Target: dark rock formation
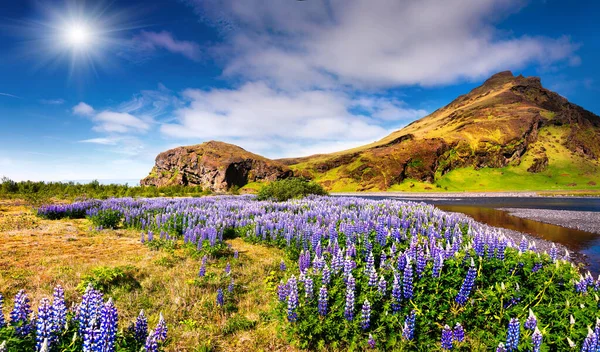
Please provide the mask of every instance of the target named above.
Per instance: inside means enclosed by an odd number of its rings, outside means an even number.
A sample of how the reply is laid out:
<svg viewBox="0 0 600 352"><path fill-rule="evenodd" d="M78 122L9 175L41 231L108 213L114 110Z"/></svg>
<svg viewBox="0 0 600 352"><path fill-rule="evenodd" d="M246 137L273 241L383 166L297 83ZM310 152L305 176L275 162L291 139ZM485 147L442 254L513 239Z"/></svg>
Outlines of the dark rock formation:
<svg viewBox="0 0 600 352"><path fill-rule="evenodd" d="M291 176L292 172L288 167L280 163L249 152L237 146L217 141L211 141L198 145L175 148L159 154L156 159L156 163L149 176L141 181L142 185L164 186L171 185L198 185L216 192L224 192L234 186L241 187L249 182L270 181Z"/></svg>

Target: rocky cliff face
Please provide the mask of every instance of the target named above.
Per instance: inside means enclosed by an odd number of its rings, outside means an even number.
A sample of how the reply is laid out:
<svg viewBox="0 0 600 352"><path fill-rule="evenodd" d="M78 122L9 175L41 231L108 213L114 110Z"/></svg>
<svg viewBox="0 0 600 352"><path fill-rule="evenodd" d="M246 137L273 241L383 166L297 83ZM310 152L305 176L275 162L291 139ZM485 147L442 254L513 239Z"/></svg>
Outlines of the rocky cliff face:
<svg viewBox="0 0 600 352"><path fill-rule="evenodd" d="M163 152L158 155L154 166L149 176L140 181L142 185L151 185L159 187L170 185L197 185L216 192L225 192L234 186L241 187L251 182L271 181L291 176L292 172L288 167L280 163L249 152L237 146L217 141L211 141L199 145L180 147Z"/></svg>

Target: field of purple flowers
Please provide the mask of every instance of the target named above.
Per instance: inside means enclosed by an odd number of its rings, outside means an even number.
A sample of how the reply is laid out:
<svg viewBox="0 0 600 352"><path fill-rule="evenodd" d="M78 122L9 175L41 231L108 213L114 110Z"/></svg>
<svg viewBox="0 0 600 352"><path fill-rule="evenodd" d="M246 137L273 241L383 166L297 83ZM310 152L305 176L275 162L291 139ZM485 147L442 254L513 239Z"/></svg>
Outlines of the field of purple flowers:
<svg viewBox="0 0 600 352"><path fill-rule="evenodd" d="M38 215L49 218L88 216L97 229L120 226L140 230L141 242L158 249L180 243L208 256L216 256L226 248L223 239L242 236L246 241L283 248L289 259L281 264L278 276L283 278L272 298L279 301L275 314L289 341L302 348L317 349L442 350L551 351L598 351L600 332L598 294L600 283L588 274L581 275L569 261L568 253L558 253L554 247L549 253L541 253L525 240L515 243L489 228L456 214L448 214L425 204L332 197L313 197L285 202L256 201L251 197L207 197L180 199L112 199L41 208ZM217 306L227 305L226 287L217 287ZM200 278L206 269L203 263L199 270Z"/></svg>

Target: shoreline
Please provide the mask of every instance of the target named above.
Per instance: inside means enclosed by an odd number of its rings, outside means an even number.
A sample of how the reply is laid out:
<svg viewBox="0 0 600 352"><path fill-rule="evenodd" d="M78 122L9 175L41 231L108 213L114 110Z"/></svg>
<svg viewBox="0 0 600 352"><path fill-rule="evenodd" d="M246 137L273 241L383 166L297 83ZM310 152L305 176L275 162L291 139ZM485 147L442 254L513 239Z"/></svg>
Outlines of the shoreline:
<svg viewBox="0 0 600 352"><path fill-rule="evenodd" d="M498 210L504 211L513 216L559 226L578 230L596 234L600 234L600 212L579 211L561 210L526 208L498 208Z"/></svg>

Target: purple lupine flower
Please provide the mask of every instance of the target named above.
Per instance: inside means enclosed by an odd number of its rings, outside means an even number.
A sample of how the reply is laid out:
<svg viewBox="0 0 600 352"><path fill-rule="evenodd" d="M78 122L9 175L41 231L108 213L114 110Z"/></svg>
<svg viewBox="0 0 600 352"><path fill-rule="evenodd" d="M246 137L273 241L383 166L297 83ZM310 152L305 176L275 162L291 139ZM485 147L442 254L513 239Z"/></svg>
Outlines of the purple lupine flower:
<svg viewBox="0 0 600 352"><path fill-rule="evenodd" d="M5 327L6 326L6 322L4 317L3 308L3 297L1 293L0 294L0 329Z"/></svg>
<svg viewBox="0 0 600 352"><path fill-rule="evenodd" d="M378 277L377 272L375 268L372 268L370 272L369 277L368 285L372 287L377 285L378 283Z"/></svg>
<svg viewBox="0 0 600 352"><path fill-rule="evenodd" d="M378 286L378 292L381 296L385 296L386 295L387 287L387 281L386 281L384 276L382 274L379 279Z"/></svg>
<svg viewBox="0 0 600 352"><path fill-rule="evenodd" d="M148 322L144 312L144 310L141 310L134 324L134 328L133 328L135 340L139 343L141 344L145 342L148 336Z"/></svg>
<svg viewBox="0 0 600 352"><path fill-rule="evenodd" d="M529 314L524 324L524 328L529 330L533 330L536 328L537 324L537 319L532 310L530 308L529 310Z"/></svg>
<svg viewBox="0 0 600 352"><path fill-rule="evenodd" d="M348 286L346 291L344 316L348 321L352 321L354 317L354 304L355 296L353 287Z"/></svg>
<svg viewBox="0 0 600 352"><path fill-rule="evenodd" d="M465 338L465 333L464 329L460 323L457 323L454 328L453 331L453 340L456 342L463 342Z"/></svg>
<svg viewBox="0 0 600 352"><path fill-rule="evenodd" d="M519 251L524 253L525 252L527 251L529 247L529 243L525 237L523 236L522 235L522 239L519 245Z"/></svg>
<svg viewBox="0 0 600 352"><path fill-rule="evenodd" d="M118 316L116 307L115 307L112 299L111 297L104 305L101 312L100 334L99 347L100 347L99 351L106 352L114 352L115 348L118 320Z"/></svg>
<svg viewBox="0 0 600 352"><path fill-rule="evenodd" d="M511 318L508 326L507 339L505 345L508 352L518 350L519 341L520 337L520 321L516 318Z"/></svg>
<svg viewBox="0 0 600 352"><path fill-rule="evenodd" d="M16 331L19 336L23 337L29 334L32 330L32 326L29 320L30 315L31 317L32 311L30 305L30 301L25 291L26 290L20 290L15 297L14 306L12 311L10 314L11 321L11 325L16 327Z"/></svg>
<svg viewBox="0 0 600 352"><path fill-rule="evenodd" d="M427 263L426 257L425 256L420 246L419 246L417 250L416 271L418 278L422 277L423 272Z"/></svg>
<svg viewBox="0 0 600 352"><path fill-rule="evenodd" d="M366 273L370 273L371 270L374 269L374 257L372 252L368 252L366 261L365 270Z"/></svg>
<svg viewBox="0 0 600 352"><path fill-rule="evenodd" d="M441 342L441 346L443 350L452 350L453 347L452 332L451 328L447 325L445 325L442 330Z"/></svg>
<svg viewBox="0 0 600 352"><path fill-rule="evenodd" d="M313 281L311 277L309 276L307 276L304 281L305 297L305 298L310 299L312 299L313 295Z"/></svg>
<svg viewBox="0 0 600 352"><path fill-rule="evenodd" d="M51 305L49 299L43 298L40 302L38 309L38 313L36 321L36 350L40 351L43 344L45 340L49 344L51 339L53 339L53 325L52 318Z"/></svg>
<svg viewBox="0 0 600 352"><path fill-rule="evenodd" d="M583 342L581 352L593 352L597 351L598 347L598 336L590 329L587 336Z"/></svg>
<svg viewBox="0 0 600 352"><path fill-rule="evenodd" d="M540 331L536 326L535 329L532 335L532 342L533 348L532 352L539 352L541 347L542 341L542 335Z"/></svg>
<svg viewBox="0 0 600 352"><path fill-rule="evenodd" d="M500 342L497 347L496 352L505 352L507 351L505 347L504 343Z"/></svg>
<svg viewBox="0 0 600 352"><path fill-rule="evenodd" d="M159 320L153 333L154 337L155 340L159 343L166 341L168 332L168 328L163 316L161 312L159 315Z"/></svg>
<svg viewBox="0 0 600 352"><path fill-rule="evenodd" d="M229 275L231 271L231 266L229 262L227 262L225 269L226 276L227 275Z"/></svg>
<svg viewBox="0 0 600 352"><path fill-rule="evenodd" d="M216 302L217 306L222 307L224 304L224 294L222 289L220 287L217 291L217 293Z"/></svg>
<svg viewBox="0 0 600 352"><path fill-rule="evenodd" d="M552 261L555 263L558 257L558 252L556 247L554 243L553 243L551 248L549 252L549 255Z"/></svg>
<svg viewBox="0 0 600 352"><path fill-rule="evenodd" d="M53 328L53 332L57 333L61 332L66 327L67 321L66 315L67 311L64 298L64 292L63 288L59 285L57 285L54 290L53 295L53 300L51 310L52 314Z"/></svg>
<svg viewBox="0 0 600 352"><path fill-rule="evenodd" d="M471 264L466 276L460 289L455 299L456 302L460 305L464 305L467 301L471 291L472 291L475 282L477 271L472 257L471 260Z"/></svg>
<svg viewBox="0 0 600 352"><path fill-rule="evenodd" d="M100 334L101 334L100 330L97 326L97 322L96 318L92 318L83 329L83 352L92 352L101 351L99 344L100 342Z"/></svg>
<svg viewBox="0 0 600 352"><path fill-rule="evenodd" d="M326 263L323 269L321 281L323 285L327 285L330 283L331 277L331 272L329 267Z"/></svg>
<svg viewBox="0 0 600 352"><path fill-rule="evenodd" d="M156 335L155 333L152 329L149 333L147 338L145 342L145 351L148 352L158 352L159 350L158 342L156 339Z"/></svg>
<svg viewBox="0 0 600 352"><path fill-rule="evenodd" d="M285 262L282 260L281 260L279 268L280 268L280 271L286 271L287 268Z"/></svg>
<svg viewBox="0 0 600 352"><path fill-rule="evenodd" d="M385 252L386 251L382 251L380 257L380 262L379 267L383 269L386 269L388 267L387 260L387 256Z"/></svg>
<svg viewBox="0 0 600 352"><path fill-rule="evenodd" d="M287 301L286 300L289 293L288 290L288 285L282 281L281 281L279 285L278 286L278 297L281 302Z"/></svg>
<svg viewBox="0 0 600 352"><path fill-rule="evenodd" d="M343 269L345 278L347 279L348 276L352 274L351 273L354 267L354 263L351 257L347 256L344 262L344 266Z"/></svg>
<svg viewBox="0 0 600 352"><path fill-rule="evenodd" d="M397 275L394 274L394 279L392 287L392 296L393 300L392 305L391 304L393 313L395 313L399 311L401 307L400 303L402 299L402 293Z"/></svg>
<svg viewBox="0 0 600 352"><path fill-rule="evenodd" d="M201 264L201 266L199 270L198 276L200 277L204 277L206 274L206 264L202 263L204 264Z"/></svg>
<svg viewBox="0 0 600 352"><path fill-rule="evenodd" d="M432 277L434 277L439 278L442 270L444 261L443 255L444 254L440 253L436 256L435 255L434 262L432 272Z"/></svg>
<svg viewBox="0 0 600 352"><path fill-rule="evenodd" d="M297 318L296 308L298 307L298 291L296 278L293 274L292 277L288 280L288 284L287 284L289 292L287 297L287 301L288 321L291 322L296 322Z"/></svg>
<svg viewBox="0 0 600 352"><path fill-rule="evenodd" d="M402 337L407 340L409 340L409 341L414 339L415 328L416 318L416 314L414 310L412 310L409 315L406 316L403 327L402 332Z"/></svg>
<svg viewBox="0 0 600 352"><path fill-rule="evenodd" d="M233 259L237 259L239 258L239 254L238 250L235 250L234 253L233 257L235 258Z"/></svg>
<svg viewBox="0 0 600 352"><path fill-rule="evenodd" d="M369 328L370 324L371 310L371 306L368 300L366 298L365 300L362 307L361 322L361 326L363 330L365 330Z"/></svg>
<svg viewBox="0 0 600 352"><path fill-rule="evenodd" d="M326 316L327 312L328 300L328 293L327 289L325 285L323 285L320 289L318 301L318 310L320 315L322 316Z"/></svg>
<svg viewBox="0 0 600 352"><path fill-rule="evenodd" d="M234 291L234 281L232 277L230 283L228 286L228 292L231 293Z"/></svg>
<svg viewBox="0 0 600 352"><path fill-rule="evenodd" d="M103 295L99 291L95 290L90 283L82 297L82 301L77 310L77 319L79 323L79 331L82 337L87 333L90 338L98 338L99 335L96 332L97 327L93 326L92 322L96 323L99 319L100 314L103 304ZM90 348L96 345L96 340L89 340Z"/></svg>
<svg viewBox="0 0 600 352"><path fill-rule="evenodd" d="M367 342L368 344L371 349L375 349L376 345L376 342L373 336L371 335L373 334L369 334L368 340Z"/></svg>
<svg viewBox="0 0 600 352"><path fill-rule="evenodd" d="M536 262L538 263L535 263L532 269L532 273L534 273L542 269L543 265L541 262Z"/></svg>
<svg viewBox="0 0 600 352"><path fill-rule="evenodd" d="M403 282L403 295L405 299L412 299L413 295L413 271L412 266L410 260L409 260L406 265L404 269Z"/></svg>

